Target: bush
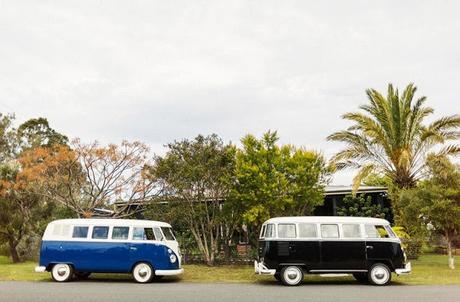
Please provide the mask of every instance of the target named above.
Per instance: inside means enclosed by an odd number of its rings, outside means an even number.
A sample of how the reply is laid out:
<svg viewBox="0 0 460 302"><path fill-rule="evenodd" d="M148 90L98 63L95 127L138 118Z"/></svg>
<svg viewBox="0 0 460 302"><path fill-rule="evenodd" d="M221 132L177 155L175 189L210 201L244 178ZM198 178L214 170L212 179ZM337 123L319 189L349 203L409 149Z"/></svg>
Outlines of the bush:
<svg viewBox="0 0 460 302"><path fill-rule="evenodd" d="M408 259L418 259L422 251L423 244L423 240L419 238L411 238L409 239L404 239L403 241L405 245L405 251Z"/></svg>
<svg viewBox="0 0 460 302"><path fill-rule="evenodd" d="M395 226L397 227L393 227L394 232L395 232L400 239L401 239L402 245L406 253L407 258L410 259L418 259L422 251L423 245L423 239L421 238L416 237L412 237L405 231L403 227Z"/></svg>

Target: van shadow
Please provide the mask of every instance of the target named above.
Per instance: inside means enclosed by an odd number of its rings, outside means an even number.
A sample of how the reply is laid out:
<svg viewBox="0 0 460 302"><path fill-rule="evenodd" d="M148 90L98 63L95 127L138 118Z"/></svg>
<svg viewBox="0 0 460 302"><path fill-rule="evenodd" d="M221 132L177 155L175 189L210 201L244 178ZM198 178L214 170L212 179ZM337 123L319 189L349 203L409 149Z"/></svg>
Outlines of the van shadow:
<svg viewBox="0 0 460 302"><path fill-rule="evenodd" d="M335 286L339 285L344 286L374 286L366 282L361 282L354 280L340 280L336 279L328 280L326 278L323 280L305 280L298 286ZM256 284L269 287L271 286L276 287L283 286L281 283L275 280L257 280ZM407 284L399 282L392 281L389 285L394 286L403 286Z"/></svg>
<svg viewBox="0 0 460 302"><path fill-rule="evenodd" d="M74 278L69 282L74 283L134 283L138 284L130 275L126 274L127 275L121 274L92 274L89 278L85 279L80 279ZM168 278L163 278L159 280L154 280L150 283L156 284L155 283L161 284L176 283L182 280L176 277L166 277ZM42 280L45 282L55 282L51 278L46 280Z"/></svg>

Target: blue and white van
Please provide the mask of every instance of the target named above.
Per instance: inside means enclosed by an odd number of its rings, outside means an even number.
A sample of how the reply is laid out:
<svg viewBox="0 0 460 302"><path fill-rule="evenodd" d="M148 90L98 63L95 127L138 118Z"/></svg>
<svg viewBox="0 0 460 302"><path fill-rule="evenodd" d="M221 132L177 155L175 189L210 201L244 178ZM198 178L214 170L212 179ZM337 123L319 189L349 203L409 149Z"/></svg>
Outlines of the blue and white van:
<svg viewBox="0 0 460 302"><path fill-rule="evenodd" d="M184 272L181 266L181 256L178 243L174 236L171 226L164 222L145 220L107 219L65 219L51 222L47 227L42 239L40 254L39 266L35 268L36 272L50 272L53 279L59 282L69 281L74 276L78 278L86 278L92 273L131 273L136 281L140 283L146 283L164 276L178 275Z"/></svg>

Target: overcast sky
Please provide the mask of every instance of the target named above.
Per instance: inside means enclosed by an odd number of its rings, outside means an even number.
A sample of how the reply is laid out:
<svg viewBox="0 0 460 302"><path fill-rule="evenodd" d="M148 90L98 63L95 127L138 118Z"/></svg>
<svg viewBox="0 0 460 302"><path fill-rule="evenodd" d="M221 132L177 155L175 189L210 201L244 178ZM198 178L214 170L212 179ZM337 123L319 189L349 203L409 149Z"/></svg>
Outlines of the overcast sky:
<svg viewBox="0 0 460 302"><path fill-rule="evenodd" d="M324 140L327 135L348 125L339 116L366 102L365 88L384 90L389 81L400 87L412 81L419 87L419 95L426 95L437 116L460 113L460 1L285 1L210 1L94 1L4 1L0 0L0 113L15 113L19 123L37 116L47 117L53 128L71 137L79 137L86 141L119 142L123 139L141 140L149 144L155 154L164 152L163 145L176 139L192 138L198 134L218 133L225 141L237 142L247 133L260 135L268 129L277 130L283 142L321 151L328 157L342 146ZM334 180L334 184L350 184L353 172L339 173Z"/></svg>

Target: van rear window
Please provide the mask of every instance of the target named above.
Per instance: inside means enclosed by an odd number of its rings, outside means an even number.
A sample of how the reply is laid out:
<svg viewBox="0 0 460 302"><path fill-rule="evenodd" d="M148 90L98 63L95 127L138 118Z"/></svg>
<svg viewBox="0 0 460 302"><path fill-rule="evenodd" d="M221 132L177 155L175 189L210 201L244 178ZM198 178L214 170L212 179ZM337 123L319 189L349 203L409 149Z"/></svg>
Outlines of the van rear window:
<svg viewBox="0 0 460 302"><path fill-rule="evenodd" d="M88 232L88 227L86 226L74 226L73 231L72 238L87 238Z"/></svg>
<svg viewBox="0 0 460 302"><path fill-rule="evenodd" d="M267 238L271 238L275 237L275 231L274 224L267 224L265 232L265 236L263 237Z"/></svg>

